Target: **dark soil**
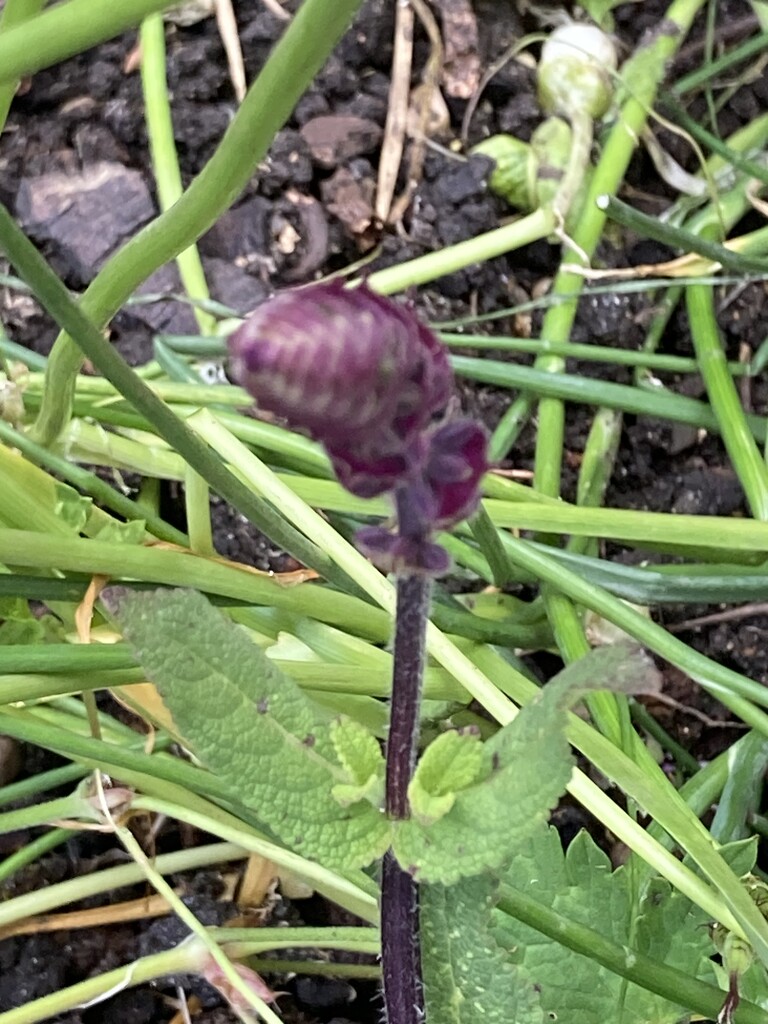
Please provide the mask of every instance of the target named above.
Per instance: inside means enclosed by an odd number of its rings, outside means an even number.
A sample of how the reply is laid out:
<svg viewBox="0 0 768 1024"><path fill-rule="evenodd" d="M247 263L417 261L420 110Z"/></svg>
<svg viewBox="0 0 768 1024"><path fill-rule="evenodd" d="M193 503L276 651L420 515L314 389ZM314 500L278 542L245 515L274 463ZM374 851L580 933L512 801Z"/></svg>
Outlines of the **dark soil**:
<svg viewBox="0 0 768 1024"><path fill-rule="evenodd" d="M462 161L447 147L458 137L467 100L447 97L450 125L437 148L428 150L421 183L399 231L382 231L369 214L387 105L394 13L392 0L368 0L360 17L305 97L242 198L200 242L213 296L244 313L277 288L343 268L380 244L374 267L391 264L496 227L509 210L486 189L487 160ZM138 73L124 70L136 36L130 33L24 82L0 143L0 195L72 289L83 289L112 251L156 213ZM629 415L607 501L616 507L737 516L745 511L743 497L719 440ZM74 982L102 972L180 937L167 922L9 938L0 943L0 1011ZM213 19L189 27L168 29L168 65L177 142L185 183L208 161L236 106ZM425 312L436 321L504 309L529 299L557 269L558 248L539 242L518 252L440 279L418 297ZM501 130L527 138L540 119L531 70L513 61L500 70L484 93L471 124L471 143ZM373 988L325 980L278 981L292 994L280 1002L288 1021L375 1021L381 1016ZM683 635L693 646L761 681L768 681L768 616L757 611L740 621L688 628ZM648 295L584 297L572 340L638 348L651 309ZM733 732L702 721L701 714L725 721L725 711L673 671L668 673L668 688L683 710L658 709L664 725L702 761L725 747ZM150 358L152 333L196 331L188 307L170 300L131 307L114 318L110 332L115 345L135 365ZM729 358L738 358L768 335L768 309L762 284L720 293L721 325ZM172 1019L173 986L134 989L67 1018L67 1022L149 1024ZM85 833L3 888L6 895L75 875L111 851L111 840ZM214 509L220 553L266 568L290 569L290 561L221 502ZM483 67L537 23L513 4L475 0ZM248 77L257 73L283 26L260 0L242 0L236 6ZM6 290L2 296L4 323L12 338L39 352L48 352L56 330L31 299ZM619 7L616 32L627 53L664 15L661 0ZM723 137L756 116L768 101L767 78L739 89L720 114ZM202 920L226 920L234 908L217 900L218 880L206 874L179 880ZM564 495L571 498L590 421L588 409L569 407ZM637 154L628 181L653 213L668 194L647 155ZM462 387L466 405L493 427L508 404L509 393L474 385ZM657 261L669 255L659 246L629 239L624 250L605 244L599 256L606 266ZM688 355L691 348L685 316L678 311L665 335L662 351ZM200 1023L235 1019L210 993L186 986L201 998ZM749 5L741 0L721 0L717 14L724 31L749 15ZM524 470L533 464L533 427L525 429L507 465ZM699 60L703 26L699 24L671 73L688 71ZM176 271L165 267L141 288L145 294L178 290ZM311 921L330 910L312 900L306 905L279 905L275 912ZM625 382L629 371L569 361L568 370ZM664 607L665 623L683 622L713 609ZM169 825L158 840L168 848L200 840ZM694 166L678 136L661 132L662 141L679 160ZM424 35L417 34L415 69L422 69L429 52ZM756 386L748 398L756 412L766 412L766 391ZM704 391L699 379L669 382L696 397ZM521 324L511 316L490 328L508 333ZM564 831L582 822L575 810L566 812ZM143 894L139 888L111 895L114 901ZM632 561L638 553L609 549L615 556ZM535 313L528 328L536 336L542 319Z"/></svg>

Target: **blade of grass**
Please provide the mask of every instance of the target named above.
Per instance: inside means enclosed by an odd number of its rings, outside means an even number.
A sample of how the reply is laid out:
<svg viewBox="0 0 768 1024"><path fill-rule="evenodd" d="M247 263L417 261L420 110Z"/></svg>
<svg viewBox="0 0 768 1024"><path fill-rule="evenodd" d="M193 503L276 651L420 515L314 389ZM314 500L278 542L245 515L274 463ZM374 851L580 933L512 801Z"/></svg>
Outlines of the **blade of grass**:
<svg viewBox="0 0 768 1024"><path fill-rule="evenodd" d="M562 373L555 374L539 368L465 357L453 356L452 361L455 370L461 377L507 387L516 387L540 396L616 409L629 413L676 421L717 433L720 428L716 417L706 403L664 390L655 391ZM762 442L766 437L766 420L762 417L749 415L747 421L756 439Z"/></svg>
<svg viewBox="0 0 768 1024"><path fill-rule="evenodd" d="M182 196L183 188L174 137L174 129L166 79L165 25L160 14L153 14L142 20L139 37L141 49L141 73L146 123L153 169L161 209L164 213ZM176 260L182 284L191 298L208 299L209 294L202 262L196 246L192 245L178 254ZM192 310L202 334L215 333L217 320L194 305Z"/></svg>
<svg viewBox="0 0 768 1024"><path fill-rule="evenodd" d="M28 20L0 34L0 83L10 83L63 60L115 36L138 24L148 15L172 6L174 0L124 0L119 4L93 4L91 0L69 0L56 5Z"/></svg>
<svg viewBox="0 0 768 1024"><path fill-rule="evenodd" d="M768 468L746 422L745 414L739 395L727 370L725 356L717 325L712 289L708 286L689 286L686 292L688 315L694 348L713 411L718 420L726 449L745 494L752 515L757 519L765 521L768 517Z"/></svg>

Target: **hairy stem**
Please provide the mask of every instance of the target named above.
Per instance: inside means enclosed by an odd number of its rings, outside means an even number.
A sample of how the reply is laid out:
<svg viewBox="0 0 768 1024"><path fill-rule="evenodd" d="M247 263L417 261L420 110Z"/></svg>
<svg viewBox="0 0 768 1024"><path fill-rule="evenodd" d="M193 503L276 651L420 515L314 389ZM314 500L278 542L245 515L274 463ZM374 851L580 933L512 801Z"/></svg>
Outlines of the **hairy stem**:
<svg viewBox="0 0 768 1024"><path fill-rule="evenodd" d="M424 663L425 637L431 588L429 576L406 575L399 578L397 584L397 604L390 723L387 746L386 791L386 811L391 818L404 819L409 816L407 790L415 763L418 740L419 710Z"/></svg>
<svg viewBox="0 0 768 1024"><path fill-rule="evenodd" d="M424 1018L418 926L418 887L412 876L401 868L392 852L388 851L384 857L382 869L381 939L382 957L382 981L387 1024L421 1024Z"/></svg>
<svg viewBox="0 0 768 1024"><path fill-rule="evenodd" d="M419 713L425 654L425 639L432 580L426 576L408 574L398 577L393 676L386 772L386 811L391 818L404 819L409 816L408 788L415 765L419 733ZM424 1015L420 960L418 918L418 887L412 876L400 866L390 850L384 857L382 869L381 920L383 988L387 1024L419 1024Z"/></svg>

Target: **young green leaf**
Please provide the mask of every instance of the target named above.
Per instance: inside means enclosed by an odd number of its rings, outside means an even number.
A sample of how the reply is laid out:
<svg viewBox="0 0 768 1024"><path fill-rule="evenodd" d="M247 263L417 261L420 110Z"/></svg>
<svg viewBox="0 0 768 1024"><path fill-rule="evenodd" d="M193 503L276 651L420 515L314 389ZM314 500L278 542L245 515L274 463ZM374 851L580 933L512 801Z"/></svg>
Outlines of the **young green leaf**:
<svg viewBox="0 0 768 1024"><path fill-rule="evenodd" d="M422 825L430 825L448 813L454 804L457 792L477 782L483 765L483 752L478 730L470 729L446 732L431 743L420 760L408 790L409 803L414 818Z"/></svg>
<svg viewBox="0 0 768 1024"><path fill-rule="evenodd" d="M366 800L377 808L383 807L385 763L378 741L362 724L350 718L337 718L331 723L330 734L336 755L346 774L348 781L336 783L332 791L334 798L344 807L362 800Z"/></svg>
<svg viewBox="0 0 768 1024"><path fill-rule="evenodd" d="M291 849L337 870L367 865L388 847L390 827L383 814L363 798L343 808L333 796L333 786L347 780L339 766L331 731L331 716L316 705L251 642L246 633L194 591L168 590L134 593L113 588L103 594L106 603L151 681L156 685L181 735L205 766L229 786L234 799L253 809L262 821Z"/></svg>
<svg viewBox="0 0 768 1024"><path fill-rule="evenodd" d="M456 886L426 885L420 888L420 921L423 974L427 1019L444 1024L542 1024L546 1019L540 1006L536 984L512 963L506 951L499 946L490 928L494 884L489 878L462 879Z"/></svg>
<svg viewBox="0 0 768 1024"><path fill-rule="evenodd" d="M565 735L568 708L591 689L613 689L635 692L652 689L659 681L651 660L638 648L621 645L608 648L598 648L562 671L544 687L538 697L480 748L483 755L475 777L480 780L451 794L452 799L430 804L427 826L417 818L394 823L393 849L401 865L422 881L451 885L461 878L496 870L543 824L567 786L574 762ZM417 769L417 776L431 774ZM429 747L423 759L431 758Z"/></svg>

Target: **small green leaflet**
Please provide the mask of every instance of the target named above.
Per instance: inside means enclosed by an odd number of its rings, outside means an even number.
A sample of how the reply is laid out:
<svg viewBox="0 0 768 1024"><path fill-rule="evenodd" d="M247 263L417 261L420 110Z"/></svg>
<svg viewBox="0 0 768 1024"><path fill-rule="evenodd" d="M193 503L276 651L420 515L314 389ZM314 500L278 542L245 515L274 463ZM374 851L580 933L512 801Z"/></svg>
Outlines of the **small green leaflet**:
<svg viewBox="0 0 768 1024"><path fill-rule="evenodd" d="M235 799L253 809L260 819L292 850L340 870L366 865L382 854L389 844L390 825L380 811L363 797L345 807L333 797L333 786L357 781L340 765L332 738L332 716L313 703L290 678L284 675L251 641L246 633L195 591L177 590L134 592L111 588L103 597L150 680L156 685L182 736L204 765L228 785ZM349 759L348 743L344 739L345 756Z"/></svg>
<svg viewBox="0 0 768 1024"><path fill-rule="evenodd" d="M706 914L661 879L648 877L641 865L638 897L634 861L612 872L610 862L585 831L579 834L564 854L557 832L552 828L540 828L518 852L505 871L503 880L570 920L586 925L621 947L638 951L689 975L713 982L710 958L713 952ZM685 1009L626 980L587 957L567 949L522 922L498 911L494 913L496 939L509 950L524 976L538 983L542 1007L549 1018L588 1024L676 1024L684 1018Z"/></svg>
<svg viewBox="0 0 768 1024"><path fill-rule="evenodd" d="M494 884L487 876L463 880L454 886L426 885L420 887L420 919L422 962L427 1020L443 1024L543 1024L545 1019L534 982L520 972L494 938L490 929Z"/></svg>
<svg viewBox="0 0 768 1024"><path fill-rule="evenodd" d="M450 885L465 877L496 870L544 823L569 782L574 763L566 737L567 711L584 693L594 689L613 689L628 692L648 691L658 685L658 676L649 658L636 647L620 645L597 649L560 672L515 719L478 748L480 752L479 763L470 765L477 781L466 786L466 779L457 779L456 792L446 792L445 786L436 789L435 772L425 770L433 754L428 747L411 785L422 803L422 821L417 818L395 824L392 846L401 865L421 881ZM466 753L473 752L471 744L465 743ZM435 743L446 742L441 736Z"/></svg>
<svg viewBox="0 0 768 1024"><path fill-rule="evenodd" d="M450 731L439 736L428 746L418 764L408 791L409 802L412 814L419 824L428 826L441 818L450 811L455 802L457 791L465 789L478 780L483 768L483 750L478 731L474 729Z"/></svg>
<svg viewBox="0 0 768 1024"><path fill-rule="evenodd" d="M336 783L332 791L334 797L343 807L365 799L378 809L383 805L385 764L378 742L374 736L357 721L347 718L336 718L331 724L331 738L336 755L348 777L349 781Z"/></svg>

